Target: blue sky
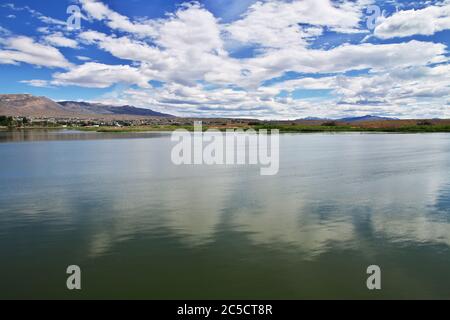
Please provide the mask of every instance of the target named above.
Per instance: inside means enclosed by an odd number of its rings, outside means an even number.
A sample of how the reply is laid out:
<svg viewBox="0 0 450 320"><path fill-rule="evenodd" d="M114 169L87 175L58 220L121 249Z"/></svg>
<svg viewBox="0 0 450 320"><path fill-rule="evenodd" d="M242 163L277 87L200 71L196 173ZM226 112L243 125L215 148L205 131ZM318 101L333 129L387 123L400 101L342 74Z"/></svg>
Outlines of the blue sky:
<svg viewBox="0 0 450 320"><path fill-rule="evenodd" d="M86 100L119 105L128 104L183 116L222 117L242 117L268 119L293 119L312 116L329 117L355 116L369 114L407 118L450 117L450 74L448 46L450 39L450 0L426 1L320 0L207 0L194 2L159 0L146 1L140 0L119 1L81 0L56 1L6 0L0 7L0 93L28 93L45 96L58 100ZM76 14L66 13L69 5L79 9ZM79 25L67 24L79 19Z"/></svg>

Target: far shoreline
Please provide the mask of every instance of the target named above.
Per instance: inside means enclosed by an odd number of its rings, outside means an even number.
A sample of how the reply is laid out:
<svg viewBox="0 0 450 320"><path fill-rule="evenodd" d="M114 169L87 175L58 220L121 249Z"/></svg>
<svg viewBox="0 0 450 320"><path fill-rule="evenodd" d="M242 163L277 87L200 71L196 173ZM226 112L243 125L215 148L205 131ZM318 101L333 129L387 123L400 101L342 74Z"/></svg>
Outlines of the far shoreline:
<svg viewBox="0 0 450 320"><path fill-rule="evenodd" d="M246 130L250 129L257 130L277 130L281 133L291 134L296 133L450 133L450 123L436 123L427 122L412 124L408 123L402 124L397 123L393 124L391 120L375 123L364 123L346 124L336 123L314 124L282 123L271 123L249 124L235 125L231 124L215 125L203 124L204 131L212 129L221 131L232 130ZM69 130L87 132L107 133L172 132L178 129L183 129L189 131L194 131L194 125L156 125L134 126L61 126L53 125L51 126L33 126L11 127L0 127L0 131L4 132L13 131L50 130Z"/></svg>

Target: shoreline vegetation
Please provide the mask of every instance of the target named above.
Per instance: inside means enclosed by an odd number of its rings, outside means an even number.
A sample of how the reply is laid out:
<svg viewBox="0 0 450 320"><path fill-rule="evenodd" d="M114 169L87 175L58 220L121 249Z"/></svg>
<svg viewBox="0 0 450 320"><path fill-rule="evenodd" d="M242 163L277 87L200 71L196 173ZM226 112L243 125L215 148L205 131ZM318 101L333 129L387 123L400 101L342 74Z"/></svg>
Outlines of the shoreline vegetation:
<svg viewBox="0 0 450 320"><path fill-rule="evenodd" d="M227 127L207 126L202 127L204 131L212 129L223 131L230 129L239 130L237 129L246 130L250 129L259 130L263 129L270 130L279 130L280 133L369 133L450 133L450 125L422 126L382 127L369 127L349 126L345 125L335 126L301 125L258 125L254 126L243 126L235 127L231 126ZM178 129L184 129L190 131L194 131L194 126L146 126L124 127L112 127L108 126L102 127L91 127L75 126L71 127L59 126L45 127L41 126L17 127L13 128L9 127L0 126L0 131L16 131L39 130L67 130L104 133L122 133L145 132L171 132Z"/></svg>
<svg viewBox="0 0 450 320"><path fill-rule="evenodd" d="M169 124L163 124L157 123L153 124L137 125L123 121L119 121L112 124L103 125L95 124L95 122L75 123L68 121L57 122L53 121L49 122L44 120L37 121L25 118L16 118L0 116L0 131L41 130L70 130L105 133L159 132L170 132L179 129L184 129L190 131L194 131L194 121L203 121L203 131L213 129L224 131L230 129L237 129L246 130L250 129L259 130L263 129L270 130L278 130L282 133L359 133L450 133L450 120L443 120L439 119L429 120L387 120L354 122L349 123L331 120L308 120L286 121L266 121L235 119L178 119Z"/></svg>

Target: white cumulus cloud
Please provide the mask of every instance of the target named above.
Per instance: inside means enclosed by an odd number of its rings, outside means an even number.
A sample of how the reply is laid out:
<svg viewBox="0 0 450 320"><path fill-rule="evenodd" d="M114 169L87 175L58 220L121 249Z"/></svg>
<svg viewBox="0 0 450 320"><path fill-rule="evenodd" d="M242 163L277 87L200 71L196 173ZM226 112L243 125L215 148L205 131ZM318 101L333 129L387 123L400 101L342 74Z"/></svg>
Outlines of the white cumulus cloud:
<svg viewBox="0 0 450 320"><path fill-rule="evenodd" d="M71 65L61 53L59 50L49 45L39 43L35 42L32 38L24 36L18 36L16 37L11 37L1 41L2 49L0 49L0 63L9 64L17 64L22 62L34 65L53 68L51 67L69 68Z"/></svg>
<svg viewBox="0 0 450 320"><path fill-rule="evenodd" d="M82 65L74 67L70 71L63 73L56 73L52 82L55 85L75 85L83 87L106 88L116 83L122 83L135 84L143 88L147 88L151 86L148 83L149 79L140 73L138 69L125 65L109 65L93 62L89 62Z"/></svg>
<svg viewBox="0 0 450 320"><path fill-rule="evenodd" d="M434 34L437 32L450 29L450 4L447 4L439 6L430 6L420 10L413 10L400 11L385 19L375 28L375 35L379 38L384 39L388 39L400 37L406 37L416 35L425 35L429 36Z"/></svg>

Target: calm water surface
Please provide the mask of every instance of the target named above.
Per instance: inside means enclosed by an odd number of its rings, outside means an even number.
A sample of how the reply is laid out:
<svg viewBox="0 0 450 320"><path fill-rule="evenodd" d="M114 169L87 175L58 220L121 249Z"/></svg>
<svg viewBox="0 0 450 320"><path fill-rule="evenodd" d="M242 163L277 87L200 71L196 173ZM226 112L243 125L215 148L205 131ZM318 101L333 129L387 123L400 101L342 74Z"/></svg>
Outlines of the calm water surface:
<svg viewBox="0 0 450 320"><path fill-rule="evenodd" d="M170 162L171 136L163 133L113 134L54 132L0 132L0 298L207 298L260 299L339 298L450 298L450 134L405 135L365 134L341 134L281 135L280 170L277 176L260 176L258 166L177 167ZM366 289L366 268L373 263L382 267L382 291L372 293ZM67 265L81 266L83 290L70 293L65 287Z"/></svg>

